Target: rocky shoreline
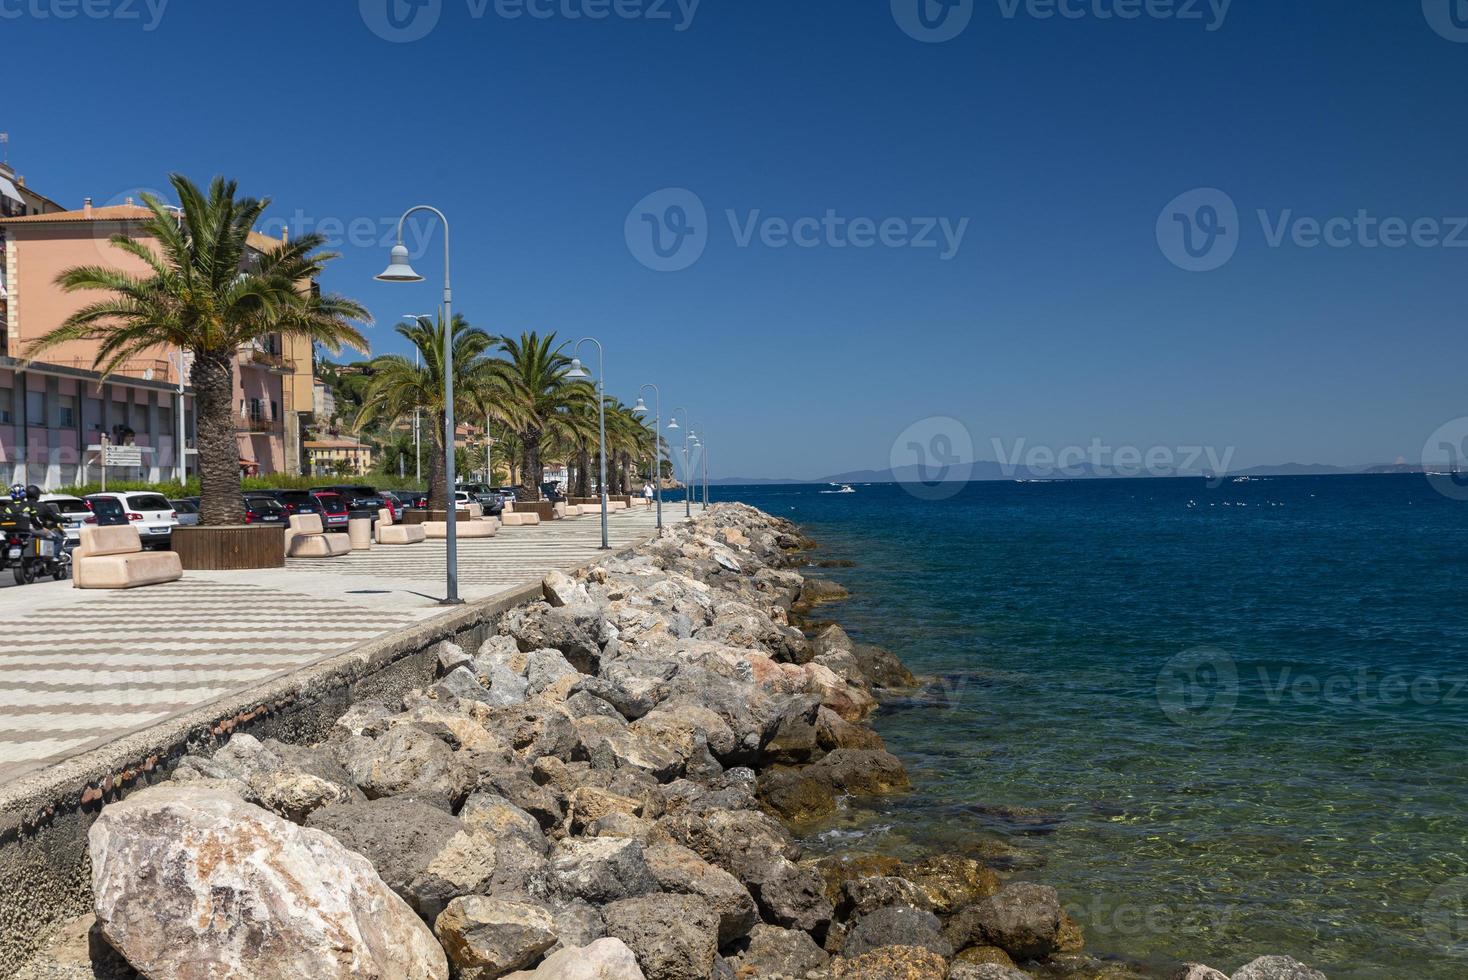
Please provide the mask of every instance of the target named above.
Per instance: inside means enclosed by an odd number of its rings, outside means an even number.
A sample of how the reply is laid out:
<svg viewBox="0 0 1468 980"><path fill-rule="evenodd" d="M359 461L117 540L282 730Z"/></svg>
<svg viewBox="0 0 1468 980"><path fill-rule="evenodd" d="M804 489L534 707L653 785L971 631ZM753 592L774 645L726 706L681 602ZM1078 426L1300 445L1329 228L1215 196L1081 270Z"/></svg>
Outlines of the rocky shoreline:
<svg viewBox="0 0 1468 980"><path fill-rule="evenodd" d="M442 644L436 685L390 703L354 705L319 746L295 746L238 733L211 757L186 756L168 780L106 807L90 831L95 917L73 925L19 977L280 978L357 977L576 980L694 980L701 977L829 980L1125 980L1150 976L1130 964L1091 956L1052 887L1015 878L975 856L942 852L907 862L875 853L805 857L791 828L833 814L845 799L906 792L908 773L865 722L883 698L920 685L896 656L808 618L816 606L846 597L840 586L801 574L813 545L792 523L730 503L575 578L553 572L543 583L544 599L506 612L478 651ZM1285 957L1263 957L1236 972L1231 980L1324 980L1324 975ZM1176 980L1230 980L1205 966L1182 964Z"/></svg>

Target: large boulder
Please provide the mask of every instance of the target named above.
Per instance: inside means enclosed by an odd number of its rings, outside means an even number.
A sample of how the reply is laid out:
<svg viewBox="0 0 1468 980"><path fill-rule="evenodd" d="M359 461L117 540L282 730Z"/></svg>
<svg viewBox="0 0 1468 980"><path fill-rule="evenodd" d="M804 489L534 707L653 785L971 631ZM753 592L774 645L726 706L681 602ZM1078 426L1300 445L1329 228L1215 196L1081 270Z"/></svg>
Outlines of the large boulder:
<svg viewBox="0 0 1468 980"><path fill-rule="evenodd" d="M1170 976L1168 980L1231 980L1227 975L1203 964L1186 963L1177 970Z"/></svg>
<svg viewBox="0 0 1468 980"><path fill-rule="evenodd" d="M853 645L852 652L862 673L873 686L886 689L910 689L918 686L918 680L904 664L893 654L881 647L861 644Z"/></svg>
<svg viewBox="0 0 1468 980"><path fill-rule="evenodd" d="M718 940L720 948L744 936L759 922L758 910L750 893L733 875L705 861L693 851L674 843L661 843L646 849L646 858L659 887L665 892L695 895L705 900L718 917Z"/></svg>
<svg viewBox="0 0 1468 980"><path fill-rule="evenodd" d="M553 570L545 576L542 582L542 588L545 600L552 608L558 608L587 603L591 601L585 585L559 570Z"/></svg>
<svg viewBox="0 0 1468 980"><path fill-rule="evenodd" d="M950 854L935 854L896 869L893 873L912 882L923 891L932 910L940 915L946 916L995 894L1001 886L998 876L992 869L975 860Z"/></svg>
<svg viewBox="0 0 1468 980"><path fill-rule="evenodd" d="M658 886L646 859L642 843L635 838L575 838L560 841L552 853L550 864L552 880L563 894L597 904L645 894Z"/></svg>
<svg viewBox="0 0 1468 980"><path fill-rule="evenodd" d="M1033 980L1031 975L1012 966L994 963L979 963L962 962L951 965L947 980Z"/></svg>
<svg viewBox="0 0 1468 980"><path fill-rule="evenodd" d="M476 896L455 898L436 919L434 930L459 980L495 980L507 973L531 965L557 942L554 917L544 907L526 902Z"/></svg>
<svg viewBox="0 0 1468 980"><path fill-rule="evenodd" d="M343 762L358 787L371 799L402 795L411 795L451 812L459 806L477 781L474 767L443 741L412 726L396 726L381 737L357 746L357 750L349 752Z"/></svg>
<svg viewBox="0 0 1468 980"><path fill-rule="evenodd" d="M496 841L491 835L476 830L434 806L407 796L350 804L342 804L318 810L308 818L307 826L331 834L346 846L370 859L388 885L429 921L435 920L453 898L489 889L493 885L497 862Z"/></svg>
<svg viewBox="0 0 1468 980"><path fill-rule="evenodd" d="M796 978L803 980L807 975L825 970L830 958L826 951L816 944L806 932L762 924L755 926L747 939L735 944L729 962L737 977L762 978Z"/></svg>
<svg viewBox="0 0 1468 980"><path fill-rule="evenodd" d="M852 958L837 958L831 962L831 976L837 980L945 980L948 976L948 965L945 959L932 951L921 947L885 946Z"/></svg>
<svg viewBox="0 0 1468 980"><path fill-rule="evenodd" d="M997 945L1017 960L1044 959L1060 950L1064 917L1055 888L1025 882L1006 884L995 894L962 910L950 920L944 935L956 950L975 945Z"/></svg>
<svg viewBox="0 0 1468 980"><path fill-rule="evenodd" d="M584 947L568 947L547 956L535 970L516 972L508 975L508 980L646 980L631 949L619 939L604 937Z"/></svg>
<svg viewBox="0 0 1468 980"><path fill-rule="evenodd" d="M841 899L836 910L844 919L866 915L878 909L893 906L902 906L927 911L932 909L931 899L921 887L905 878L893 876L876 876L847 880L841 884Z"/></svg>
<svg viewBox="0 0 1468 980"><path fill-rule="evenodd" d="M884 906L856 920L848 930L843 947L844 955L851 958L884 946L923 947L945 958L952 958L954 948L942 937L940 921L932 913L904 906Z"/></svg>
<svg viewBox="0 0 1468 980"><path fill-rule="evenodd" d="M542 854L547 852L549 846L538 822L534 816L502 796L488 791L479 791L472 794L465 802L457 817L466 825L486 832L496 838L518 838Z"/></svg>
<svg viewBox="0 0 1468 980"><path fill-rule="evenodd" d="M138 971L155 980L182 980L211 974L268 978L447 978L448 968L441 948L419 918L382 880L369 862L327 834L298 826L225 792L163 784L106 807L88 832L95 912L101 933Z"/></svg>
<svg viewBox="0 0 1468 980"><path fill-rule="evenodd" d="M625 942L634 952L647 980L705 980L712 975L716 956L719 917L701 898L692 895L650 894L613 902L602 909L608 934Z"/></svg>
<svg viewBox="0 0 1468 980"><path fill-rule="evenodd" d="M1232 980L1327 980L1326 975L1287 956L1265 956L1256 959L1247 964L1234 973Z"/></svg>

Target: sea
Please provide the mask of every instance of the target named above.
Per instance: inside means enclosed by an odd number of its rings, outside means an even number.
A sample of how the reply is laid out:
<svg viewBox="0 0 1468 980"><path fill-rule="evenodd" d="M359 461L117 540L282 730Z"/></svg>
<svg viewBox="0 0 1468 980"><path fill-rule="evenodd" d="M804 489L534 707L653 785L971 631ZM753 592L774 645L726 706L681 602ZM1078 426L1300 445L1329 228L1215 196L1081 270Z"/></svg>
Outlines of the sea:
<svg viewBox="0 0 1468 980"><path fill-rule="evenodd" d="M936 848L984 856L1015 875L1055 886L1093 953L1124 957L1158 973L1184 959L1230 972L1260 954L1288 953L1339 980L1468 978L1468 502L1440 492L1422 474L1244 479L1106 479L906 487L900 484L717 486L712 500L738 500L797 522L820 543L815 560L854 565L809 570L847 585L853 598L817 613L840 622L857 641L888 647L928 681L922 692L885 704L873 724L913 774L914 793L868 805L851 805L807 838L814 849L916 854Z"/></svg>

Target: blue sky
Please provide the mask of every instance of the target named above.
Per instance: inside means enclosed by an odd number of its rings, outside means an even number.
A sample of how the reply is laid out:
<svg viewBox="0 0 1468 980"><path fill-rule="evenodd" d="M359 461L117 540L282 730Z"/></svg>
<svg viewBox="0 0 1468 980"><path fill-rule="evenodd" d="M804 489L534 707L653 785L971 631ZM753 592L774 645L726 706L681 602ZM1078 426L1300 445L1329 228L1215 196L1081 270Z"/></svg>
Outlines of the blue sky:
<svg viewBox="0 0 1468 980"><path fill-rule="evenodd" d="M596 335L607 345L609 390L631 401L645 380L662 384L665 411L686 404L710 440L714 475L807 476L887 464L901 432L959 426L982 459L1027 446L1215 447L1238 467L1289 460L1346 464L1416 460L1434 429L1467 413L1462 293L1468 240L1465 131L1457 105L1468 71L1468 38L1436 0L1343 4L1329 0L1208 0L1065 0L1066 18L1047 0L965 0L922 42L915 0L447 0L397 10L413 41L392 41L384 0L319 3L92 0L94 15L61 19L69 0L0 0L9 74L36 82L0 116L13 163L34 187L72 206L164 186L166 172L234 175L248 192L273 197L272 219L349 238L324 284L370 305L379 352L392 350L396 316L437 304L441 232L429 227L422 286L377 284L388 226L409 204L434 203L453 221L457 309L490 331ZM1220 267L1193 273L1175 238L1219 197L1180 197L1203 187L1226 194ZM1391 248L1338 221L1334 245L1313 246L1310 224L1359 214L1416 225L1416 239ZM655 222L676 250L663 272L649 242ZM694 203L688 219L693 236L669 233L670 205ZM849 243L853 220L870 247ZM790 245L775 218L807 243Z"/></svg>

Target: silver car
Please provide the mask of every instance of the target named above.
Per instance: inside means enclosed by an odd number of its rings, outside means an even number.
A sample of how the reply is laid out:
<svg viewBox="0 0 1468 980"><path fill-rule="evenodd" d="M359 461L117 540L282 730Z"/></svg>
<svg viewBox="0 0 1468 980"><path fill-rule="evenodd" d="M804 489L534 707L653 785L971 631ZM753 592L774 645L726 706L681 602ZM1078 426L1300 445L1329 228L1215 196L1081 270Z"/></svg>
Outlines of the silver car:
<svg viewBox="0 0 1468 980"><path fill-rule="evenodd" d="M169 501L177 514L177 521L179 526L197 526L200 522L200 513L198 508L192 501L180 499Z"/></svg>

